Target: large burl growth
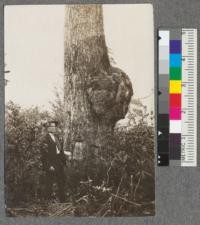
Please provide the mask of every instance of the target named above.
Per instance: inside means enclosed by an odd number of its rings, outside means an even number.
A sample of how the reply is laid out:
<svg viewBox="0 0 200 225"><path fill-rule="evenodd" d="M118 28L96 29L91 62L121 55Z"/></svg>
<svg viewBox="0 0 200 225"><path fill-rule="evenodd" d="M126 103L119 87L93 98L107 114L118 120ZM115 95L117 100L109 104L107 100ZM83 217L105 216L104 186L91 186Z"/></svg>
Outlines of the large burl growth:
<svg viewBox="0 0 200 225"><path fill-rule="evenodd" d="M92 152L100 152L102 147L106 144L106 140L112 133L115 125L118 120L124 118L127 112L131 97L133 93L131 83L127 75L120 69L111 66L109 59L104 35L102 5L70 5L66 7L65 28L65 78L64 82L65 102L65 109L66 115L65 122L65 149L69 150L73 152L77 145L83 152L83 157ZM123 43L121 45L123 49Z"/></svg>

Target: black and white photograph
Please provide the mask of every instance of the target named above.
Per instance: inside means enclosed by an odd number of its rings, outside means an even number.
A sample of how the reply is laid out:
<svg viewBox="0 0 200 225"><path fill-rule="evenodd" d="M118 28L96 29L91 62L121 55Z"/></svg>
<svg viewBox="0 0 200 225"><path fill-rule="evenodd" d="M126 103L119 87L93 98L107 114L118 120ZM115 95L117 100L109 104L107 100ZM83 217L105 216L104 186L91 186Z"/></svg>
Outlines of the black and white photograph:
<svg viewBox="0 0 200 225"><path fill-rule="evenodd" d="M58 216L93 217L120 217L151 216L155 215L155 180L154 147L155 121L154 98L154 42L153 9L151 4L71 4L67 5L7 5L4 9L4 67L5 89L5 185L5 212L8 217L47 216L54 217Z"/></svg>

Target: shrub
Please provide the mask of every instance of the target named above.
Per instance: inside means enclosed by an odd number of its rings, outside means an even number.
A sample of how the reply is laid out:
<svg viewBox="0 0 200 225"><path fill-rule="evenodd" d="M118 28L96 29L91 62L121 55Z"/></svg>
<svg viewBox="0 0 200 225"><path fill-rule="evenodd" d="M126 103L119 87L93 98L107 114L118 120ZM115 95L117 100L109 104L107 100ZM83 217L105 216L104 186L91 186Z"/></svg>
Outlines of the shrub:
<svg viewBox="0 0 200 225"><path fill-rule="evenodd" d="M154 130L152 122L153 118L152 113L147 113L146 107L138 100L133 100L126 119L127 123L122 126L116 125L114 135L108 137L106 146L98 157L95 154L90 156L87 160L79 161L74 160L68 163L66 170L66 194L68 194L68 201L72 207L69 211L75 215L80 216L128 216L150 214L154 213L154 142L153 138L154 134ZM59 119L61 125L60 129L61 140L63 133L64 125L63 110L63 104L57 94L55 102L52 106L54 108L52 116L49 112L42 112L36 107L25 109L16 104L9 102L6 107L6 155L5 166L6 173L5 177L6 189L6 202L9 207L28 205L36 203L43 203L42 197L44 190L43 178L44 174L42 167L40 155L40 150L42 147L42 140L43 136L41 122L50 118ZM64 211L57 213L64 215ZM53 204L49 202L49 205Z"/></svg>
<svg viewBox="0 0 200 225"><path fill-rule="evenodd" d="M5 120L5 150L5 176L6 196L6 200L7 206L14 205L19 205L23 202L38 200L41 187L40 179L43 173L42 168L40 157L40 151L42 143L42 129L41 122L49 118L48 112L42 112L36 107L28 109L23 109L18 105L10 102L6 105Z"/></svg>

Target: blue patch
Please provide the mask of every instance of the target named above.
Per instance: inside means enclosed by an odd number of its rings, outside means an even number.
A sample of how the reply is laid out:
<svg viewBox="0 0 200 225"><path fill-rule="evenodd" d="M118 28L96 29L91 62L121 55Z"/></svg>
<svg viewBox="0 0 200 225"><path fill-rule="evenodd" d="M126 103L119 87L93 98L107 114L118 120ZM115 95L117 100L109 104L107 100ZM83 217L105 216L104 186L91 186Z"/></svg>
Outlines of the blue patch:
<svg viewBox="0 0 200 225"><path fill-rule="evenodd" d="M181 63L182 65L181 60L181 54L170 54L170 67L181 67Z"/></svg>

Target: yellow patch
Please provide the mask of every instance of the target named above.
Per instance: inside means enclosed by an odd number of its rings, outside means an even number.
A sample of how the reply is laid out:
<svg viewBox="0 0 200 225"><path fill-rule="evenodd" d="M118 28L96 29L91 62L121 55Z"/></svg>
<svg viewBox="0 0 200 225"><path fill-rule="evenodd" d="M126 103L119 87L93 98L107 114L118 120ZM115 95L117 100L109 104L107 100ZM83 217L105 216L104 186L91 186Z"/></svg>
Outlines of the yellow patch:
<svg viewBox="0 0 200 225"><path fill-rule="evenodd" d="M170 80L170 89L169 87L170 94L173 93L181 93L181 81L179 80Z"/></svg>

